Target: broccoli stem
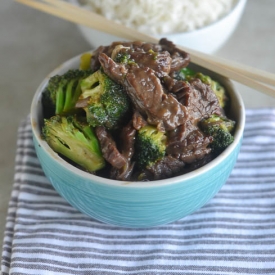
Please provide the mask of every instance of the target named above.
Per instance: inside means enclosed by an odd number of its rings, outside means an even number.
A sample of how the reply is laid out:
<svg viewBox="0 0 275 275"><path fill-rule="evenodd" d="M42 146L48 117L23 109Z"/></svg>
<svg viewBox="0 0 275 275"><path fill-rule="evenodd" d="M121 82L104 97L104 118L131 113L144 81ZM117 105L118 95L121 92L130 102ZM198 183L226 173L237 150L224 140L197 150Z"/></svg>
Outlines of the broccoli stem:
<svg viewBox="0 0 275 275"><path fill-rule="evenodd" d="M63 89L63 86L60 86L57 91L56 94L56 107L55 112L57 115L62 113L63 111L64 102L65 96Z"/></svg>

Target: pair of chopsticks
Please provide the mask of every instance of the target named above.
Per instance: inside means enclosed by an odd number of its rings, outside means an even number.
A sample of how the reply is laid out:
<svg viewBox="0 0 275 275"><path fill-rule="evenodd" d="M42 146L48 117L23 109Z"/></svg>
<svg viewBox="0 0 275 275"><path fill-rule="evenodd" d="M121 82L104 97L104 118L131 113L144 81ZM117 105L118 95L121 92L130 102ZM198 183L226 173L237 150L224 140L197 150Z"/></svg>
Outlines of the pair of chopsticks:
<svg viewBox="0 0 275 275"><path fill-rule="evenodd" d="M61 0L14 0L20 3L72 22L78 24L95 29L99 31L105 32L118 37L129 40L137 40L154 43L158 43L158 39L130 28L123 26L123 25L107 19L104 17L85 9ZM192 62L224 76L242 84L264 93L275 98L275 74L260 70L255 68L203 53L187 48L178 45L177 47L189 53Z"/></svg>

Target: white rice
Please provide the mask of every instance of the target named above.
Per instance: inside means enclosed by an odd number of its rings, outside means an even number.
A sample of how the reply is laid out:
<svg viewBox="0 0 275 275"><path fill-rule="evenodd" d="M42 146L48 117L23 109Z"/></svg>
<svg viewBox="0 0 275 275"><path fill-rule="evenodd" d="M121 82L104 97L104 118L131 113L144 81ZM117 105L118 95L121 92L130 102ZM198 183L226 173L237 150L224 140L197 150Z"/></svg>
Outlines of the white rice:
<svg viewBox="0 0 275 275"><path fill-rule="evenodd" d="M210 24L227 14L233 7L237 0L78 0L87 8L110 19L129 27L134 28L142 32L146 32L153 35L159 35L172 33L185 32L200 28Z"/></svg>

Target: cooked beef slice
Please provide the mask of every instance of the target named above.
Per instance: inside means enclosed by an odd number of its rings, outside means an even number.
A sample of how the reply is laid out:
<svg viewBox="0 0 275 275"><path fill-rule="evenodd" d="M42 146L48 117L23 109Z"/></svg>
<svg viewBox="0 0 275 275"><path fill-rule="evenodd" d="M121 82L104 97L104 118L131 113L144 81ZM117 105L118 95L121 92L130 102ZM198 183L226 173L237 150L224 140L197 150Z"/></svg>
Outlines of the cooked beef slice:
<svg viewBox="0 0 275 275"><path fill-rule="evenodd" d="M106 128L102 126L99 126L95 128L95 131L100 144L101 149L104 159L108 162L114 167L118 169L122 168L126 163L126 159L118 150L116 144L114 140L110 134L106 129Z"/></svg>
<svg viewBox="0 0 275 275"><path fill-rule="evenodd" d="M153 70L147 67L131 66L126 67L125 65L118 64L106 55L104 54L99 54L99 59L105 73L115 81L117 81L123 85L126 89L127 93L131 100L136 110L138 110L142 115L146 115L149 123L157 126L166 130L171 130L184 123L187 117L185 107L177 101L177 99L170 94L165 94L159 78L155 74Z"/></svg>
<svg viewBox="0 0 275 275"><path fill-rule="evenodd" d="M165 50L169 52L171 56L172 60L171 64L171 68L170 73L172 73L179 70L180 69L187 67L190 62L190 57L188 53L182 50L178 49L174 43L170 41L165 38L162 38L159 42L162 48L162 50Z"/></svg>
<svg viewBox="0 0 275 275"><path fill-rule="evenodd" d="M180 174L180 173L185 166L184 162L170 155L169 155L167 156L166 156L162 159L151 166L147 168L143 171L143 180L158 180L168 178L175 175Z"/></svg>
<svg viewBox="0 0 275 275"><path fill-rule="evenodd" d="M207 146L212 142L212 138L204 135L200 129L189 120L185 124L178 127L173 131L169 132L168 142L167 147L167 154L170 154L175 157L185 162L186 163L190 163L201 159L211 152L211 149Z"/></svg>
<svg viewBox="0 0 275 275"><path fill-rule="evenodd" d="M217 97L214 92L209 85L205 84L199 79L196 78L190 81L190 86L178 91L176 94L176 96L179 102L186 106L190 118L195 122L203 118L208 117L213 114L222 115L223 112L219 104Z"/></svg>

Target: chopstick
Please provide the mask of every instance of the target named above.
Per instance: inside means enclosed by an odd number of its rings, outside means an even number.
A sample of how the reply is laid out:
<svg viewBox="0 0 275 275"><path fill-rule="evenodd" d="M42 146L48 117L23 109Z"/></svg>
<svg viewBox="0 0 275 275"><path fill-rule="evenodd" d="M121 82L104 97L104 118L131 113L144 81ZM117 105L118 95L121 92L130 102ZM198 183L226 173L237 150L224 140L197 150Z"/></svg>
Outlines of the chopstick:
<svg viewBox="0 0 275 275"><path fill-rule="evenodd" d="M123 25L107 19L102 16L85 9L63 1L59 0L14 0L20 3L67 20L77 24L79 24L128 40L137 40L154 43L158 43L158 39L130 28L123 26ZM189 53L192 63L199 65L242 84L264 93L275 98L275 75L271 73L248 66L221 58L203 53L177 45L177 47Z"/></svg>
<svg viewBox="0 0 275 275"><path fill-rule="evenodd" d="M56 7L57 9L36 0L16 0L19 2L30 5L35 8L48 12L55 13L53 14L65 17L74 22L84 24L89 27L95 28L113 35L120 36L118 33L121 28L122 37L128 39L137 39L150 42L157 43L158 39L136 31L137 30L130 29L122 25L112 21L108 20L104 17L66 2L58 0L43 0L47 3ZM183 47L179 47L191 54L192 62L201 65L200 63L201 59L204 59L212 63L214 62L218 65L225 66L225 62L227 68L238 72L259 81L265 82L271 85L275 85L275 75L270 73L259 70L227 60L220 58L211 56L189 49ZM76 17L72 17L68 14L70 13ZM205 67L208 64L203 63ZM90 19L93 17L93 20Z"/></svg>

